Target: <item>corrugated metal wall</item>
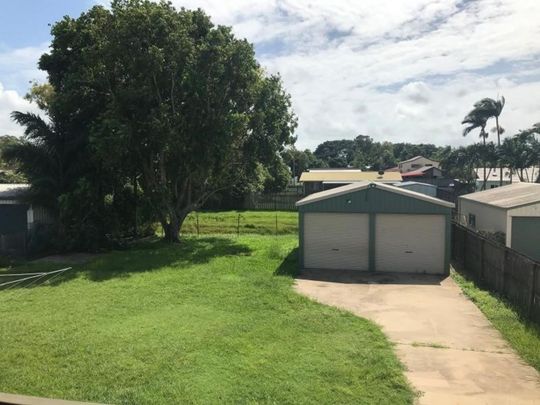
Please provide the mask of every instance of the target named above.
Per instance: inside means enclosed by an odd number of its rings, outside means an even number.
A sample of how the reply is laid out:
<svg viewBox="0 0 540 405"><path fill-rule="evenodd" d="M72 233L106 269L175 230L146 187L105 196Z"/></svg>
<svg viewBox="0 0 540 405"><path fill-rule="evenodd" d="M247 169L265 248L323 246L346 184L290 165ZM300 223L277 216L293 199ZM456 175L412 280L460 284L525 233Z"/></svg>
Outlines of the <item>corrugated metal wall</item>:
<svg viewBox="0 0 540 405"><path fill-rule="evenodd" d="M304 267L304 214L312 212L357 213L370 213L370 235L374 230L377 213L394 214L437 214L446 216L444 228L440 230L445 234L445 272L449 272L450 246L450 224L452 208L396 193L373 187L365 189L299 206L299 221L300 265ZM374 261L375 241L370 236L370 270L375 270Z"/></svg>

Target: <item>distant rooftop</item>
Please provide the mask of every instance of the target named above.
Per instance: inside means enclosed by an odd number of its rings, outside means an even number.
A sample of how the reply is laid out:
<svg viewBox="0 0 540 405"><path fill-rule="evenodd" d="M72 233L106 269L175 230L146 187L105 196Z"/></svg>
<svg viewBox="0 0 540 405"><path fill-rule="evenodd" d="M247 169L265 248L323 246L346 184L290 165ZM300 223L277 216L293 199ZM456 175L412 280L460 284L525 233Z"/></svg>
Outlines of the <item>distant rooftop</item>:
<svg viewBox="0 0 540 405"><path fill-rule="evenodd" d="M301 182L348 182L371 181L378 181L397 182L402 180L401 174L398 172L385 172L381 174L375 171L366 171L364 172L356 170L343 170L339 171L333 170L315 170L317 171L302 172L300 179Z"/></svg>
<svg viewBox="0 0 540 405"><path fill-rule="evenodd" d="M540 184L534 183L521 182L507 185L483 191L481 191L465 195L458 197L462 199L479 202L484 204L506 209L527 205L540 202Z"/></svg>

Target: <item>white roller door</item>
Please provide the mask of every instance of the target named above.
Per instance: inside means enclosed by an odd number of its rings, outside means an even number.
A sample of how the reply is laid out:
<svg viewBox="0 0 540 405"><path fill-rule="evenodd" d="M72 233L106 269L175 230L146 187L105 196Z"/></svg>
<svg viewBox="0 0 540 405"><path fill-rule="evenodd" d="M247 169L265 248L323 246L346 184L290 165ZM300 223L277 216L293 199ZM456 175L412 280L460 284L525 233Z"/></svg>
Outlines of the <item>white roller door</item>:
<svg viewBox="0 0 540 405"><path fill-rule="evenodd" d="M304 267L318 269L335 269L368 270L369 256L369 214L327 213L305 213L304 218Z"/></svg>
<svg viewBox="0 0 540 405"><path fill-rule="evenodd" d="M376 214L375 253L375 271L388 272L421 273L444 274L445 240L445 217L441 215L397 214Z"/></svg>

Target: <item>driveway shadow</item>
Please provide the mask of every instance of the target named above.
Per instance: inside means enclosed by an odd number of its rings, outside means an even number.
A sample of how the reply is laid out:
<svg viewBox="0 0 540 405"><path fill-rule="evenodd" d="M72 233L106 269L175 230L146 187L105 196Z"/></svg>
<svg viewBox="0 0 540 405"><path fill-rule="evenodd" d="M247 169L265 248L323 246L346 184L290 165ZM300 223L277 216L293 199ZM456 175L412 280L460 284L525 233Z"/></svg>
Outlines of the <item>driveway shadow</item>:
<svg viewBox="0 0 540 405"><path fill-rule="evenodd" d="M395 284L404 285L408 284L415 285L440 285L442 281L448 277L444 275L416 274L392 273L387 273L367 272L352 270L338 270L316 269L302 269L295 278L299 279L340 283L353 284Z"/></svg>

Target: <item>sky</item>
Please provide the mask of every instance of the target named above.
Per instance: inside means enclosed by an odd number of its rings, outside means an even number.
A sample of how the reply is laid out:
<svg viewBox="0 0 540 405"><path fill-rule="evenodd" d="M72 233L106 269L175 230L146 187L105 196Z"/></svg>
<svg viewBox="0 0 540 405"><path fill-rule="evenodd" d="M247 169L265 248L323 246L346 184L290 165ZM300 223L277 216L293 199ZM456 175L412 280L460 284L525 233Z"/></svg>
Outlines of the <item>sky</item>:
<svg viewBox="0 0 540 405"><path fill-rule="evenodd" d="M354 1L332 0L172 0L177 7L205 9L215 23L232 26L236 35L254 44L258 60L268 73L280 73L287 91L291 94L293 107L299 122L297 147L313 149L324 140L352 139L359 134L368 135L377 141L428 143L457 146L479 141L476 132L463 138L461 121L477 100L486 97L496 98L504 94L507 102L500 121L509 136L540 121L540 0L370 0ZM36 68L39 56L46 51L50 40L50 24L66 15L75 17L95 3L107 4L107 0L0 0L0 134L22 135L22 129L9 120L9 113L14 110L38 111L23 98L31 80L44 81L47 76Z"/></svg>

